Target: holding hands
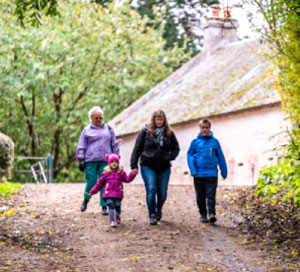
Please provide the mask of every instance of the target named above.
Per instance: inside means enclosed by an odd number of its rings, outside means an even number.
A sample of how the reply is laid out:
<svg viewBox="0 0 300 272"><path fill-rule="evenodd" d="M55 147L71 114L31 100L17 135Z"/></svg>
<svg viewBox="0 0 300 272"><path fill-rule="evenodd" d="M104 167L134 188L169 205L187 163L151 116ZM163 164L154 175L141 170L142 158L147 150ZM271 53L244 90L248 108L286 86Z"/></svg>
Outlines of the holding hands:
<svg viewBox="0 0 300 272"><path fill-rule="evenodd" d="M131 169L133 170L131 171L134 176L136 176L138 173L139 171L136 167L135 169Z"/></svg>

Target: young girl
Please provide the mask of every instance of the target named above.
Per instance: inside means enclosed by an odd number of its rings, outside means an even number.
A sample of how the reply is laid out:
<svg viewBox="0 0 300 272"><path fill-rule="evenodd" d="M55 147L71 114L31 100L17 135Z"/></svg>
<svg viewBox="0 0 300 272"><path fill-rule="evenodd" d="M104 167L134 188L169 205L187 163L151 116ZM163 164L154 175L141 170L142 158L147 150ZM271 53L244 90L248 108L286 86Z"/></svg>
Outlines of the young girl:
<svg viewBox="0 0 300 272"><path fill-rule="evenodd" d="M90 194L93 195L100 191L103 186L103 198L109 208L109 212L110 224L111 227L116 227L116 223L119 224L121 220L120 216L121 212L121 202L123 198L123 186L122 182L130 183L136 176L137 172L136 170L132 170L128 177L126 173L119 165L119 161L120 157L118 154L109 154L105 156L109 165L105 167L102 175L97 182L95 186L91 189ZM114 213L116 209L116 218Z"/></svg>

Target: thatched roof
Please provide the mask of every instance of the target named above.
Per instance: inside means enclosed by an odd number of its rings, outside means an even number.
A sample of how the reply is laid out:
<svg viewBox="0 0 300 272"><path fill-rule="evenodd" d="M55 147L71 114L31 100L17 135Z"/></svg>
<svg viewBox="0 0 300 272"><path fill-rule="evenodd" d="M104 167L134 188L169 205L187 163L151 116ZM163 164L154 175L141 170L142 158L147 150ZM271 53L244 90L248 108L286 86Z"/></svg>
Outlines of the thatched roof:
<svg viewBox="0 0 300 272"><path fill-rule="evenodd" d="M170 124L176 124L193 119L241 110L280 101L280 97L274 89L272 83L272 79L268 76L270 65L261 53L266 50L266 46L262 44L257 40L247 40L230 44L219 48L215 51L209 54L205 52L199 54L184 65L109 122L114 128L116 135L122 135L132 133L140 130L143 125L148 122L152 112L156 109L163 109L166 113Z"/></svg>

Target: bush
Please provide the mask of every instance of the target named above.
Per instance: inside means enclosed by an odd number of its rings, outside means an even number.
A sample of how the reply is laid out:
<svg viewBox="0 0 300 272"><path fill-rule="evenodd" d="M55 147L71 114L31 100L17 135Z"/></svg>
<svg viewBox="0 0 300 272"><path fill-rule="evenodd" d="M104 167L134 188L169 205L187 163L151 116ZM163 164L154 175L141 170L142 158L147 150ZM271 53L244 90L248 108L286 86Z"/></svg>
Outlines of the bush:
<svg viewBox="0 0 300 272"><path fill-rule="evenodd" d="M12 164L13 160L13 155L14 145L11 139L5 135L1 133L0 134L0 180L2 180L4 176L5 176L7 172L10 172L10 168Z"/></svg>
<svg viewBox="0 0 300 272"><path fill-rule="evenodd" d="M22 188L21 184L17 183L3 182L5 183L0 184L0 198L1 200L5 198L9 198L11 197L13 193L15 193L21 189Z"/></svg>
<svg viewBox="0 0 300 272"><path fill-rule="evenodd" d="M257 184L257 195L262 196L264 200L269 200L275 204L278 201L286 201L284 202L292 201L300 208L300 160L292 160L284 158L283 160L278 162L276 165L263 169L260 173Z"/></svg>

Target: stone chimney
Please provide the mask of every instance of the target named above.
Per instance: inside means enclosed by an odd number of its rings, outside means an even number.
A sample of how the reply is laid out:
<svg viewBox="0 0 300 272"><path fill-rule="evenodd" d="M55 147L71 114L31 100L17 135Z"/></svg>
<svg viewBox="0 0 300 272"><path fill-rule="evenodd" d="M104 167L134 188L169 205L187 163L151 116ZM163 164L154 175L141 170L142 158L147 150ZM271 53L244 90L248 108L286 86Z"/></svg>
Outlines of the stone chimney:
<svg viewBox="0 0 300 272"><path fill-rule="evenodd" d="M238 20L231 18L231 11L230 7L223 8L224 13L224 17L220 17L219 14L221 9L220 9L219 5L212 5L211 7L212 13L211 17L207 18L207 22L204 28L204 44L203 51L211 52L217 49L217 48L226 44L234 42L238 40L237 36Z"/></svg>

